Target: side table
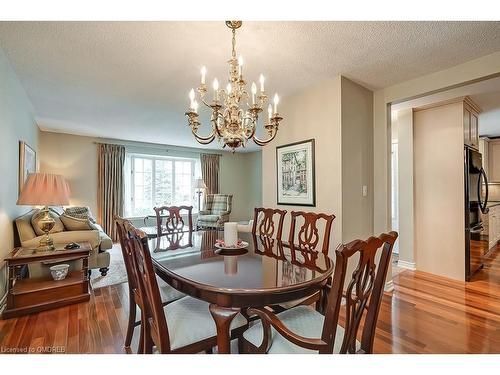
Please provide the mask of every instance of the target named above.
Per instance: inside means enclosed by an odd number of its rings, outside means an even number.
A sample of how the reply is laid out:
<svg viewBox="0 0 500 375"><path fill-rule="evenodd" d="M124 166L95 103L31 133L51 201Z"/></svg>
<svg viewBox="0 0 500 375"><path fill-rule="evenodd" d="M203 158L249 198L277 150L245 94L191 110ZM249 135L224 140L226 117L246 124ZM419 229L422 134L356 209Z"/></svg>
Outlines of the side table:
<svg viewBox="0 0 500 375"><path fill-rule="evenodd" d="M82 242L79 249L64 250L65 244L55 244L55 250L42 250L17 247L5 258L8 269L7 305L2 315L2 319L7 319L67 305L90 300L88 270L88 258L92 248L88 242ZM51 276L32 278L21 278L20 273L22 266L34 263L57 263L68 261L81 260L82 260L82 269L69 271L65 279L54 281Z"/></svg>

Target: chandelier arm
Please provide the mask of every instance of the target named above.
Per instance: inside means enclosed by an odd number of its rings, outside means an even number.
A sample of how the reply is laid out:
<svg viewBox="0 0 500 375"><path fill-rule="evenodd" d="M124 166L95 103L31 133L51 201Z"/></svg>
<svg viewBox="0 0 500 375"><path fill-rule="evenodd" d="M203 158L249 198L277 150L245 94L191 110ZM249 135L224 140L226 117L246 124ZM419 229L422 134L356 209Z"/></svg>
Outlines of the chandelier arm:
<svg viewBox="0 0 500 375"><path fill-rule="evenodd" d="M263 146L273 141L277 134L277 131L275 130L274 129L273 134L270 138L266 140L262 140L258 138L258 137L254 135L252 138L255 143L260 146Z"/></svg>
<svg viewBox="0 0 500 375"><path fill-rule="evenodd" d="M207 144L212 142L215 138L215 133L212 129L212 131L210 135L206 137L198 135L193 129L192 132L198 142L203 144Z"/></svg>
<svg viewBox="0 0 500 375"><path fill-rule="evenodd" d="M214 119L212 119L213 124L213 128L214 128L216 133L218 136L219 137L223 137L218 125L218 118L221 117L225 122L223 114L219 112L217 112L217 117Z"/></svg>

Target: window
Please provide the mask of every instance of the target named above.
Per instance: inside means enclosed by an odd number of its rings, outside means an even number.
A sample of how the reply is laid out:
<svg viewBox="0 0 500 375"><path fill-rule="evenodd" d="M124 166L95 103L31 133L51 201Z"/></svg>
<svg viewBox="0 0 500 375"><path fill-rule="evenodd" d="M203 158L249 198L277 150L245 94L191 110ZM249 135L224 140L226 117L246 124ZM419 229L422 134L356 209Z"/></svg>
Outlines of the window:
<svg viewBox="0 0 500 375"><path fill-rule="evenodd" d="M164 157L151 155L129 154L125 164L126 178L125 185L125 216L130 217L141 217L154 214L153 207L157 206L184 205L190 205L194 207L193 211L197 211L195 195L195 179L201 175L198 159L184 158Z"/></svg>

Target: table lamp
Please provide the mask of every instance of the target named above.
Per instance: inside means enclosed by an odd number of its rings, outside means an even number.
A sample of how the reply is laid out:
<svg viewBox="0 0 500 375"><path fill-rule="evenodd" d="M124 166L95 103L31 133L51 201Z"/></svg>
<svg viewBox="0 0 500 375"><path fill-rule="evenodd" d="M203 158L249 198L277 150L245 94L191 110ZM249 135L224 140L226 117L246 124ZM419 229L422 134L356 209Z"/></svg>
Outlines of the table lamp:
<svg viewBox="0 0 500 375"><path fill-rule="evenodd" d="M198 210L201 211L201 194L203 194L203 192L202 190L207 188L203 180L203 179L200 178L196 180L195 185L195 189L197 189L198 199Z"/></svg>
<svg viewBox="0 0 500 375"><path fill-rule="evenodd" d="M39 229L46 234L40 239L39 246L39 250L54 250L53 241L49 234L55 224L55 220L49 215L49 210L48 206L60 206L69 205L69 188L67 183L63 176L54 174L40 173L33 173L28 175L28 177L17 201L17 205L44 206L36 216L44 215L38 222Z"/></svg>

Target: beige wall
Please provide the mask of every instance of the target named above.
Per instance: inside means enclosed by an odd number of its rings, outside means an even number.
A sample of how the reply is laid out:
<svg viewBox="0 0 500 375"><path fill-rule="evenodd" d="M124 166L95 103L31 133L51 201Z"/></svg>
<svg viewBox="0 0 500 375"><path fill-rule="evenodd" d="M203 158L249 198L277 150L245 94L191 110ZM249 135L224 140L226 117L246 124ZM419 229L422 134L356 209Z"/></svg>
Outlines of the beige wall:
<svg viewBox="0 0 500 375"><path fill-rule="evenodd" d="M344 243L356 239L370 237L373 233L373 101L373 92L347 79L342 77L341 83L342 155L342 239ZM364 185L367 189L367 195L363 196L362 191Z"/></svg>
<svg viewBox="0 0 500 375"><path fill-rule="evenodd" d="M460 280L465 280L465 263L464 214L464 188L463 149L464 145L463 130L463 104L459 102L428 109L415 111L413 120L414 142L414 199L415 229L415 258L417 270L423 271Z"/></svg>
<svg viewBox="0 0 500 375"><path fill-rule="evenodd" d="M67 178L71 189L71 205L88 205L96 216L97 214L97 152L95 142L102 141L96 138L66 134L46 132L41 132L40 141L40 167L42 171L61 174ZM260 152L244 153L238 153L222 152L220 168L220 188L222 193L230 193L234 195L233 210L230 220L239 220L250 219L253 214L253 208L262 204L260 181L261 169L261 161ZM130 142L123 142L129 152L146 153L161 155L184 156L198 156L201 150L170 146L154 145Z"/></svg>
<svg viewBox="0 0 500 375"><path fill-rule="evenodd" d="M263 203L264 207L278 207L287 211L298 210L331 213L336 215L333 225L330 246L330 252L342 239L342 202L341 111L341 77L334 79L306 89L294 95L283 98L280 105L280 112L284 115L284 119L276 138L272 144L263 148L262 153L262 181ZM316 183L316 207L277 206L276 179L276 147L290 143L311 139L315 139ZM284 237L287 238L290 214L285 222Z"/></svg>
<svg viewBox="0 0 500 375"><path fill-rule="evenodd" d="M402 100L451 87L492 75L500 74L500 51L448 69L443 70L379 90L374 93L374 196L374 232L384 231L390 228L390 129L388 103Z"/></svg>
<svg viewBox="0 0 500 375"><path fill-rule="evenodd" d="M38 145L38 128L33 118L31 104L1 48L0 49L0 128L1 132L0 145L0 174L1 178L0 189L0 301L4 295L6 282L6 269L3 259L13 249L14 241L13 220L18 216L28 211L29 207L17 206L16 202L18 195L19 140L23 140L39 154Z"/></svg>

